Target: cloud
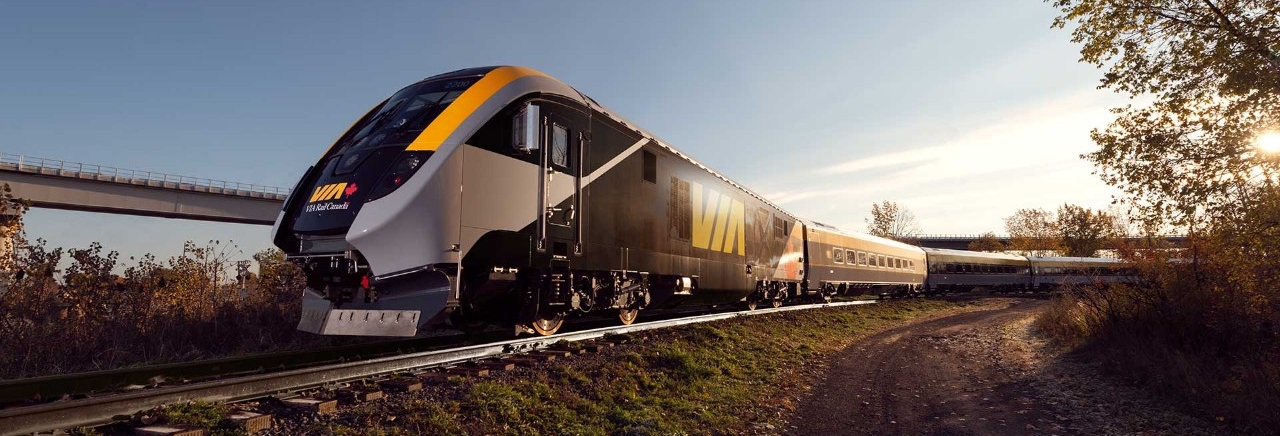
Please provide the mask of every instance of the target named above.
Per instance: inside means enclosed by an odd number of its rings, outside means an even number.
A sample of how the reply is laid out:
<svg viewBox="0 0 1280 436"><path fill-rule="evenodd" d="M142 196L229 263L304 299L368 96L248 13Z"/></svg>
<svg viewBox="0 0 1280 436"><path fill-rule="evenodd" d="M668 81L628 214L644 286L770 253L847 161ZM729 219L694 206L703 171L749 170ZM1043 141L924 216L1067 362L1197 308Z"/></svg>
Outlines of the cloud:
<svg viewBox="0 0 1280 436"><path fill-rule="evenodd" d="M896 152L858 159L822 168L816 171L822 175L829 175L851 173L878 168L925 162L933 160L937 158L934 153L944 150L944 146L936 146Z"/></svg>
<svg viewBox="0 0 1280 436"><path fill-rule="evenodd" d="M959 232L998 229L1002 224L1002 218L1018 208L1035 207L1054 208L1066 201L1090 207L1104 207L1115 191L1090 174L1090 165L1079 156L1094 149L1089 130L1105 125L1111 118L1108 108L1116 105L1112 96L1089 89L1008 111L974 117L996 121L963 129L951 139L932 144L921 144L821 166L809 173L779 180L773 186L780 189L765 197L804 216L841 225L860 226L871 202L882 200L897 200L916 212L926 232ZM831 149L884 151L885 145L851 141ZM911 144L910 136L890 137L885 143ZM885 137L872 132L861 137Z"/></svg>
<svg viewBox="0 0 1280 436"><path fill-rule="evenodd" d="M977 177L997 177L1022 169L1055 164L1067 165L1081 163L1080 155L1092 150L1093 145L1088 135L1091 128L1103 125L1110 119L1109 106L1100 100L1095 92L1073 94L1061 99L1045 102L1006 116L1003 121L973 129L939 145L930 145L864 157L820 168L815 173L837 180L860 180L853 186L841 189L812 189L780 196L777 201L790 201L844 193L850 190L895 192L907 186L930 187L947 180Z"/></svg>

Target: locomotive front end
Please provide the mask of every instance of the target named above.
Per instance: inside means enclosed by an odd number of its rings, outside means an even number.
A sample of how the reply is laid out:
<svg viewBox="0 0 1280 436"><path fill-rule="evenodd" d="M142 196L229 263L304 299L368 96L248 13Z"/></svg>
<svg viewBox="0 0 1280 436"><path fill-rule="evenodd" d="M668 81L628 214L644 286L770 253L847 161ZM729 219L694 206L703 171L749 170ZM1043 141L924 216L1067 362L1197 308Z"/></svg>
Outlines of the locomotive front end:
<svg viewBox="0 0 1280 436"><path fill-rule="evenodd" d="M486 103L506 84L526 73L512 67L465 69L432 77L404 88L376 106L347 130L302 178L287 201L272 231L275 244L303 269L308 280L298 329L322 335L414 336L424 326L443 320L457 299L456 275L459 262L459 210L461 198L461 153L454 153L463 138L483 121Z"/></svg>

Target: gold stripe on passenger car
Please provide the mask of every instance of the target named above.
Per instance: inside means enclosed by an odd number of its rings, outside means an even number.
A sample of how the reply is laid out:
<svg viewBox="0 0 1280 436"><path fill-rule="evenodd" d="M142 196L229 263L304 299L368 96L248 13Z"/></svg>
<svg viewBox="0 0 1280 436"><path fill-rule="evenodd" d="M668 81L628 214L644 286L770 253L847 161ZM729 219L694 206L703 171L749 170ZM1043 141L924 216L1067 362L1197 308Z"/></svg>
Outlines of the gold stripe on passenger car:
<svg viewBox="0 0 1280 436"><path fill-rule="evenodd" d="M484 103L506 85L518 79L529 76L547 76L542 73L532 69L523 67L501 67L491 71L464 92L441 113L405 150L412 151L435 151L460 126L462 122L480 107Z"/></svg>

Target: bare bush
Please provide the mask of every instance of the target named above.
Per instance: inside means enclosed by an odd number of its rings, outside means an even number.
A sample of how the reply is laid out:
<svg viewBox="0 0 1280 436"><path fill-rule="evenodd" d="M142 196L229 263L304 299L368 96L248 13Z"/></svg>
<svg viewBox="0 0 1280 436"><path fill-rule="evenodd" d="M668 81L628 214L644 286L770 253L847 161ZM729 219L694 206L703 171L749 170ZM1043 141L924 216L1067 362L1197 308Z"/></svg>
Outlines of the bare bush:
<svg viewBox="0 0 1280 436"><path fill-rule="evenodd" d="M1036 321L1039 330L1063 345L1077 347L1102 362L1111 373L1149 387L1164 397L1180 399L1188 410L1207 414L1243 430L1257 432L1280 425L1280 384L1280 347L1275 330L1280 320L1280 309L1277 305L1277 261L1273 255L1280 239L1239 238L1241 232L1220 230L1207 237L1193 237L1188 248L1180 250L1121 250L1124 256L1134 262L1138 275L1136 282L1105 287L1073 287Z"/></svg>
<svg viewBox="0 0 1280 436"><path fill-rule="evenodd" d="M16 378L113 368L130 365L182 361L219 356L309 347L327 343L328 339L295 331L304 279L302 272L275 249L254 254L260 273L250 277L235 277L233 263L239 252L233 244L214 241L202 246L187 242L182 253L162 262L150 254L126 263L96 243L82 249L49 248L44 240L27 241L21 231L21 212L26 209L18 207L4 230L13 250L0 261L3 277L0 297L0 378Z"/></svg>

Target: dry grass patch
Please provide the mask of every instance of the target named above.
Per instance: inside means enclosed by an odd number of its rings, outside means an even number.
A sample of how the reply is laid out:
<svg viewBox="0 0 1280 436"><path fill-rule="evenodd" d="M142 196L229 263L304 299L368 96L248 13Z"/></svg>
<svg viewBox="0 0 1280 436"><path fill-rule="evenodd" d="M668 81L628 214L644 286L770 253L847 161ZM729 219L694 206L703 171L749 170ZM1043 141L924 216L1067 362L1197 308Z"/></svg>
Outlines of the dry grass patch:
<svg viewBox="0 0 1280 436"><path fill-rule="evenodd" d="M351 408L334 419L297 428L295 432L321 434L402 434L635 435L779 433L799 395L825 369L825 358L864 336L927 314L964 306L940 301L908 300L875 305L807 310L722 321L636 336L630 343L599 353L500 374L496 377L459 379L426 389L424 394Z"/></svg>

